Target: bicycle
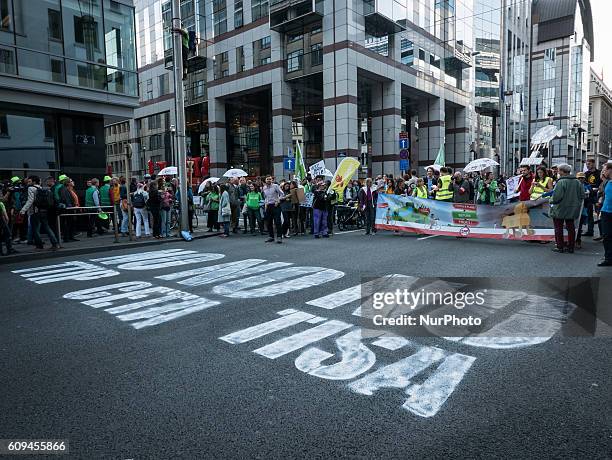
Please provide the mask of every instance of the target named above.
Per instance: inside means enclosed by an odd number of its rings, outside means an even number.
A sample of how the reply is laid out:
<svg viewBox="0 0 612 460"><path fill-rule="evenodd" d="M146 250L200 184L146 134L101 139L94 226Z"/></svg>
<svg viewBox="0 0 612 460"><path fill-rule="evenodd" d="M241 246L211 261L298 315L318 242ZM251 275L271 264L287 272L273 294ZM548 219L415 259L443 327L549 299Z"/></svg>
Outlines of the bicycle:
<svg viewBox="0 0 612 460"><path fill-rule="evenodd" d="M180 205L175 205L172 209L170 215L170 229L172 230L176 229L180 227ZM192 228L194 229L198 228L199 222L198 217L195 211L192 214Z"/></svg>

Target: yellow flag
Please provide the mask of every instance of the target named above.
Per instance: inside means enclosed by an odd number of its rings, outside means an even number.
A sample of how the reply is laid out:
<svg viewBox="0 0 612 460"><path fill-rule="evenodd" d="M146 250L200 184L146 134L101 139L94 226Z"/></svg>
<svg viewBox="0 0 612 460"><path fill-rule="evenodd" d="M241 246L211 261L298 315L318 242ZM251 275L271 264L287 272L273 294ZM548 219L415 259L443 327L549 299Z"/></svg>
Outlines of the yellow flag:
<svg viewBox="0 0 612 460"><path fill-rule="evenodd" d="M347 157L342 160L337 169L329 189L333 190L341 196L351 179L353 175L360 165L360 163L356 158Z"/></svg>

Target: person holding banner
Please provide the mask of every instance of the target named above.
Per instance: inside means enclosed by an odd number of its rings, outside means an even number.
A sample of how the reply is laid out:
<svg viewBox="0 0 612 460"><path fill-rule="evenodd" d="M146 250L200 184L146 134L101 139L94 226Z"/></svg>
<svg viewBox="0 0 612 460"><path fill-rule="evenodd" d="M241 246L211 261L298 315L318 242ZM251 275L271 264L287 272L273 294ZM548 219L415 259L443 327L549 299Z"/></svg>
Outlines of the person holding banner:
<svg viewBox="0 0 612 460"><path fill-rule="evenodd" d="M568 235L567 253L573 253L575 247L576 231L574 221L580 216L580 212L585 196L583 185L571 174L571 166L567 164L558 164L559 175L559 179L554 189L551 199L551 208L550 215L554 222L556 246L552 251L560 253L565 252L565 244L563 232L564 224L567 229Z"/></svg>
<svg viewBox="0 0 612 460"><path fill-rule="evenodd" d="M435 199L439 201L452 202L453 200L453 196L452 179L448 168L442 167L440 170L440 176L438 180L436 185L431 188L435 193Z"/></svg>
<svg viewBox="0 0 612 460"><path fill-rule="evenodd" d="M423 178L419 178L416 186L412 192L412 196L417 198L426 199L428 198L428 190L427 186L426 186Z"/></svg>
<svg viewBox="0 0 612 460"><path fill-rule="evenodd" d="M519 182L515 192L519 194L519 201L529 201L531 196L531 188L533 181L533 174L528 166L521 166L520 171L521 179L520 177Z"/></svg>
<svg viewBox="0 0 612 460"><path fill-rule="evenodd" d="M499 190L497 182L493 177L493 172L487 172L484 177L484 179L479 181L478 191L479 199L478 197L479 204L488 205L495 205L497 198L497 194Z"/></svg>
<svg viewBox="0 0 612 460"><path fill-rule="evenodd" d="M534 201L542 197L543 194L552 190L553 188L553 181L551 177L549 177L546 168L541 166L536 169L536 177L531 186L530 191L530 199Z"/></svg>

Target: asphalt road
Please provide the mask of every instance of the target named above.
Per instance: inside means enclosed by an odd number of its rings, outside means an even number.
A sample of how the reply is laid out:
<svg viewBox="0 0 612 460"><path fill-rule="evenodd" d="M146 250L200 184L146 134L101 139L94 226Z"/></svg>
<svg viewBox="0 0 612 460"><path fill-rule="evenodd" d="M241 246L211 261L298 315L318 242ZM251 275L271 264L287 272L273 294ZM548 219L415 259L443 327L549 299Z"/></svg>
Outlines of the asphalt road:
<svg viewBox="0 0 612 460"><path fill-rule="evenodd" d="M371 368L349 379L350 368L328 366L345 360L357 367L354 355L338 356L336 339L360 324L347 293L336 295L337 307L332 309L332 300L315 300L359 284L364 276L399 274L415 276L551 276L610 276L611 271L595 267L601 255L601 245L590 243L577 255L552 254L549 245L516 242L397 236L385 231L369 238L356 231L321 240L294 237L282 245L265 244L260 237L243 236L164 245L157 250L197 250L174 257L178 266L162 266L172 257L95 261L90 259L136 254L139 250L87 255L4 266L0 284L5 299L0 310L0 438L68 438L71 458L490 458L612 458L612 338L571 338L557 334L536 345L504 349L478 346L432 337L413 338L394 349L364 339ZM178 302L195 307L191 313L153 325L154 315L129 316L135 308L164 297L148 309ZM235 332L270 321L298 317L302 311L310 318L261 335ZM148 285L77 294L73 292L132 281L152 283ZM276 264L265 268L279 274L295 269L293 278L266 277L256 264ZM84 264L79 273L88 280L72 280L69 266L75 261ZM433 360L425 371L409 373L418 365L413 356ZM377 379L367 378L389 365L407 362ZM314 366L312 350L317 350L324 366ZM196 268L201 272L176 276L166 276ZM450 365L456 357L464 364L460 371ZM204 267L239 262L206 272ZM137 300L127 295L152 294ZM324 332L335 325L343 330ZM323 331L317 341L313 331ZM323 267L315 270L295 267Z"/></svg>

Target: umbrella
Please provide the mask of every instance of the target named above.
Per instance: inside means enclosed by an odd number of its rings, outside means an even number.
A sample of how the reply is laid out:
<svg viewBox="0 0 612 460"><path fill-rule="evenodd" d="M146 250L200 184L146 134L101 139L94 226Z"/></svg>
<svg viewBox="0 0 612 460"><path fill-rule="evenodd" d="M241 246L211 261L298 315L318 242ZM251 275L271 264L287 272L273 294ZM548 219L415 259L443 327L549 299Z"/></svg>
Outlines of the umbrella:
<svg viewBox="0 0 612 460"><path fill-rule="evenodd" d="M443 165L437 164L433 164L429 166L425 169L427 169L431 168L437 171L441 171L440 170L442 166Z"/></svg>
<svg viewBox="0 0 612 460"><path fill-rule="evenodd" d="M164 176L175 175L179 172L177 172L177 167L171 166L170 166L162 169L158 174L158 176Z"/></svg>
<svg viewBox="0 0 612 460"><path fill-rule="evenodd" d="M209 177L209 178L202 182L199 187L198 190L198 194L202 192L204 189L207 183L215 183L220 179L216 177Z"/></svg>
<svg viewBox="0 0 612 460"><path fill-rule="evenodd" d="M242 169L238 169L234 168L229 170L225 172L223 176L232 178L237 177L244 177L249 175Z"/></svg>
<svg viewBox="0 0 612 460"><path fill-rule="evenodd" d="M495 166L499 166L499 163L489 158L481 158L475 160L471 162L464 168L464 172L468 173L471 172L475 172L483 170L487 168Z"/></svg>

